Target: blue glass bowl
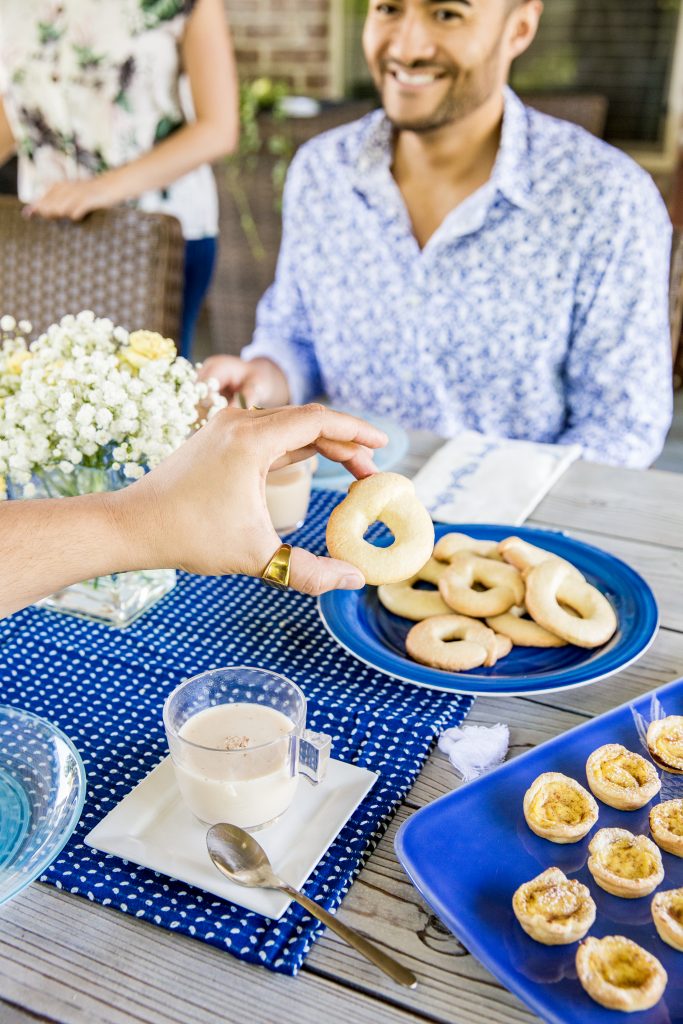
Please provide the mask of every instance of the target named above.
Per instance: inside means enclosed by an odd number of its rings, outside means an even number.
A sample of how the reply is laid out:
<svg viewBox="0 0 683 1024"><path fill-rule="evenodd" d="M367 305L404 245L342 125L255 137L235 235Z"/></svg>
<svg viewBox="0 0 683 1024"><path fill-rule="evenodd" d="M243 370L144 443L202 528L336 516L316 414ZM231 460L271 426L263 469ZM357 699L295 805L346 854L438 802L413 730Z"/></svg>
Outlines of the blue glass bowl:
<svg viewBox="0 0 683 1024"><path fill-rule="evenodd" d="M7 706L0 706L0 904L9 900L40 875L60 852L75 828L82 811L86 789L86 777L82 760L70 740L57 728L34 714Z"/></svg>

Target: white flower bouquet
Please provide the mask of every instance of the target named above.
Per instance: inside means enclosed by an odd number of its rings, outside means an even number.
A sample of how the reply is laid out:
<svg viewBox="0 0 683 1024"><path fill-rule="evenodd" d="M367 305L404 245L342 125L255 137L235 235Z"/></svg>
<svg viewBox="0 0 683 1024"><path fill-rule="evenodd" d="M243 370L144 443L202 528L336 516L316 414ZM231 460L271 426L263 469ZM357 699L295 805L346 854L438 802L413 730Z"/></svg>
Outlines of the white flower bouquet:
<svg viewBox="0 0 683 1024"><path fill-rule="evenodd" d="M177 355L174 342L146 329L131 333L88 311L65 317L30 344L26 340L32 329L30 323L6 315L0 318L0 495L24 498L65 496L116 489L142 476L180 445L190 432L202 424L199 411L208 417L225 404L214 383L198 382L195 366ZM175 585L175 571L164 569L115 574L68 587L40 603L44 606L119 627L126 626Z"/></svg>
<svg viewBox="0 0 683 1024"><path fill-rule="evenodd" d="M51 474L63 482L62 494L73 494L92 489L104 489L104 474L95 486L83 487L79 468L104 471L120 471L125 479L134 480L173 451L200 422L197 411L199 404L211 414L224 403L213 384L198 381L194 365L177 355L174 343L158 334L142 330L131 333L86 310L75 316L65 316L30 345L25 341L32 325L9 316L0 317L0 476L7 478L16 494L29 498L36 493L36 478ZM97 473L88 475L97 482Z"/></svg>

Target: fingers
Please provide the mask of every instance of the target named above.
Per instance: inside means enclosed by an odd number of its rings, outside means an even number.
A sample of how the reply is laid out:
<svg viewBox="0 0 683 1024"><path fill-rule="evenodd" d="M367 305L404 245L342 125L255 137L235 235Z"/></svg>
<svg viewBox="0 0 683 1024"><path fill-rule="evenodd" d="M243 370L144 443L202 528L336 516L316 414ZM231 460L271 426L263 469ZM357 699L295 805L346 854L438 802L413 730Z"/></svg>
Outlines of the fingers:
<svg viewBox="0 0 683 1024"><path fill-rule="evenodd" d="M241 390L247 373L248 365L237 357L222 355L210 356L201 366L199 370L199 377L202 381L212 377L217 380L220 393L230 400L237 392Z"/></svg>
<svg viewBox="0 0 683 1024"><path fill-rule="evenodd" d="M355 446L360 445L373 449L387 445L388 438L384 432L359 418L331 410L317 404L298 407L288 407L261 413L263 433L269 449L270 463L287 451L292 451L314 445L324 454L335 461L355 464L363 473L363 465L367 466L367 461L360 456ZM345 442L340 448L336 442Z"/></svg>
<svg viewBox="0 0 683 1024"><path fill-rule="evenodd" d="M317 556L304 549L296 547L291 550L289 586L302 593L316 596L334 589L354 590L363 588L365 581L358 569L346 562L330 558Z"/></svg>

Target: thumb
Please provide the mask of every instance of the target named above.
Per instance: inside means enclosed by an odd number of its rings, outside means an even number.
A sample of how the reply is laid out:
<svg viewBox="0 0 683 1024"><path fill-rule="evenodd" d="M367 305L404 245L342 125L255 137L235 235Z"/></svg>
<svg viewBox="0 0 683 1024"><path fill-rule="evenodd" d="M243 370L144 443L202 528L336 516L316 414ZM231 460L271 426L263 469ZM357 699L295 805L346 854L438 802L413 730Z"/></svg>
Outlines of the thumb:
<svg viewBox="0 0 683 1024"><path fill-rule="evenodd" d="M300 592L311 595L318 595L334 589L343 589L348 590L361 589L365 584L365 580L359 570L348 562L330 558L317 556L302 548L294 547L291 554L289 586Z"/></svg>

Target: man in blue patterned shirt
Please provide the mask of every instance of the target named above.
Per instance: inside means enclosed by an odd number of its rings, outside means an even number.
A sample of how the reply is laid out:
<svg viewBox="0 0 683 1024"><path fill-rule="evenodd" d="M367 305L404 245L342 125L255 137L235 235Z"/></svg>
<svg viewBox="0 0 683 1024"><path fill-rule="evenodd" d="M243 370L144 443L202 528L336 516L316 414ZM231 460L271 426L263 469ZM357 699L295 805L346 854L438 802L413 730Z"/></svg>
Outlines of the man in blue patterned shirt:
<svg viewBox="0 0 683 1024"><path fill-rule="evenodd" d="M298 151L290 169L285 192L282 242L275 281L259 304L254 341L238 357L216 356L206 362L204 373L218 376L226 395L241 390L256 404L299 403L325 391L333 403L394 417L408 427L429 429L447 438L466 428L493 435L581 445L587 459L644 468L659 454L671 419L671 376L667 297L671 225L652 179L626 156L577 127L526 108L506 85L510 64L532 42L541 12L541 0L371 0L364 32L364 48L384 109L312 140Z"/></svg>

